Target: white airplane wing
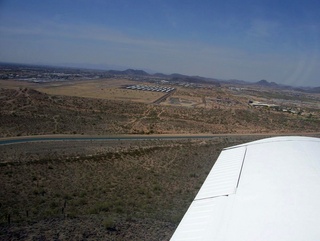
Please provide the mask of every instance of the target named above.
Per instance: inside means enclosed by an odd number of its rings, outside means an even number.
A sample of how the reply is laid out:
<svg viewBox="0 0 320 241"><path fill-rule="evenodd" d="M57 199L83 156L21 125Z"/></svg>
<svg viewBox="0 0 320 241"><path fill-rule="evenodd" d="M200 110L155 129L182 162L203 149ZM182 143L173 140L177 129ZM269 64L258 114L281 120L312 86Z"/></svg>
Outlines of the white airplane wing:
<svg viewBox="0 0 320 241"><path fill-rule="evenodd" d="M320 240L320 138L304 137L290 137L269 138L240 145L224 149L220 155L201 188L176 230L171 239L172 241L183 240L220 240L229 241L237 240L241 241L272 240Z"/></svg>

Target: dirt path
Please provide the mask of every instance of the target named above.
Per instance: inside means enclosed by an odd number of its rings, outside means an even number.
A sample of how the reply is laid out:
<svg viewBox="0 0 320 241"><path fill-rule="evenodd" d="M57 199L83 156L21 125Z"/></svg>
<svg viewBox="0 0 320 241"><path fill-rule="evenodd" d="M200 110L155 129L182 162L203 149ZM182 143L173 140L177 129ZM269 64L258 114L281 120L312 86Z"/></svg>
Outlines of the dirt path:
<svg viewBox="0 0 320 241"><path fill-rule="evenodd" d="M142 122L140 121L144 119L149 115L150 111L154 108L152 106L148 106L148 107L144 113L143 113L141 118L136 118L131 121L124 126L128 127L130 124L131 126L130 132L133 132L134 128Z"/></svg>
<svg viewBox="0 0 320 241"><path fill-rule="evenodd" d="M54 126L54 131L57 132L58 130L58 123L59 125L57 118L59 118L59 115L55 115L54 117L53 115L54 124L55 128Z"/></svg>

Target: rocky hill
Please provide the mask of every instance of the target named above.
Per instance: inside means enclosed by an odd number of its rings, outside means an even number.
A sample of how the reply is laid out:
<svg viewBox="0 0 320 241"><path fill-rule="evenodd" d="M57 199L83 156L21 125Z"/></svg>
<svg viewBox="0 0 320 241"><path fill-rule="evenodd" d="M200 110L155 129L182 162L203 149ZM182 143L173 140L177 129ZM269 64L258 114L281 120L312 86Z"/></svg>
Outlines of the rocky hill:
<svg viewBox="0 0 320 241"><path fill-rule="evenodd" d="M117 134L176 134L199 133L243 133L276 132L302 132L319 130L319 120L314 118L306 118L290 115L284 113L252 108L243 109L231 108L217 108L211 109L178 107L144 104L125 101L118 101L51 95L46 94L30 89L0 89L1 102L0 109L0 137L48 134L94 134L98 135Z"/></svg>

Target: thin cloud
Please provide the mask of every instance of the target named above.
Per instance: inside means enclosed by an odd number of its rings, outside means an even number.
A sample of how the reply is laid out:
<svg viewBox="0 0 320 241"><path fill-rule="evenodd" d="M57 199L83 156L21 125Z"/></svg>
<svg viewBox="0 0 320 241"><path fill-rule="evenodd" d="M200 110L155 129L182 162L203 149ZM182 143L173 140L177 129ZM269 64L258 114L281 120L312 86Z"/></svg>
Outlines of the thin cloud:
<svg viewBox="0 0 320 241"><path fill-rule="evenodd" d="M276 34L280 27L280 24L276 22L272 21L260 20L255 20L251 22L251 25L248 31L248 35L254 37L261 38L265 38L273 36L275 34Z"/></svg>
<svg viewBox="0 0 320 241"><path fill-rule="evenodd" d="M63 24L59 23L48 22L36 25L31 23L31 26L17 27L13 26L9 27L0 26L0 32L4 35L8 34L11 35L41 35L45 37L59 37L68 38L89 40L94 41L99 41L112 42L120 44L134 45L154 47L172 47L172 43L150 39L141 38L137 38L115 30L108 28L103 27L96 25L85 25Z"/></svg>

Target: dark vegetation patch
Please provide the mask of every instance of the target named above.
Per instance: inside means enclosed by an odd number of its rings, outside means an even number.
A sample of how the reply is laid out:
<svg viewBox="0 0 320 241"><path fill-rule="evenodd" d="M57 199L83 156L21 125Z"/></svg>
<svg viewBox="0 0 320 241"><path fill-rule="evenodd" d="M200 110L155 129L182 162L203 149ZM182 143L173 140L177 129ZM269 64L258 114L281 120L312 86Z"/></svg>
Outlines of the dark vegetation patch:
<svg viewBox="0 0 320 241"><path fill-rule="evenodd" d="M78 154L66 158L63 153L59 154L60 143L48 143L48 156L55 152L55 159L28 159L26 153L34 153L37 147L36 142L23 149L23 143L17 149L18 155L9 161L3 160L0 169L0 239L8 239L12 240L25 239L29 240L42 238L47 240L58 239L74 239L143 240L168 240L171 236L205 179L223 147L233 145L244 141L243 139L221 138L215 140L151 141L131 142L120 142L121 148L109 142L104 143L114 148L105 148L105 153L88 156L81 148L87 144L77 143L79 150ZM9 154L8 146L0 150ZM94 142L91 146L94 150ZM101 142L96 143L99 147Z"/></svg>

